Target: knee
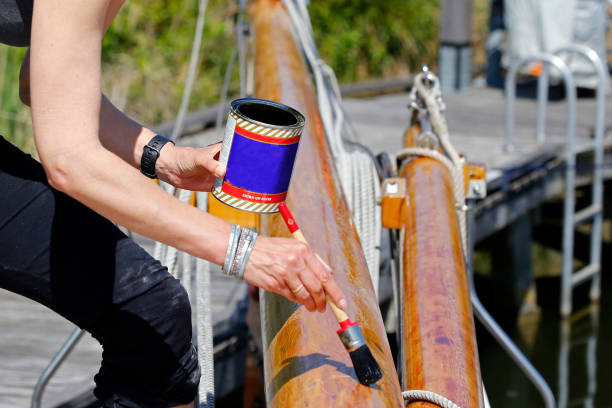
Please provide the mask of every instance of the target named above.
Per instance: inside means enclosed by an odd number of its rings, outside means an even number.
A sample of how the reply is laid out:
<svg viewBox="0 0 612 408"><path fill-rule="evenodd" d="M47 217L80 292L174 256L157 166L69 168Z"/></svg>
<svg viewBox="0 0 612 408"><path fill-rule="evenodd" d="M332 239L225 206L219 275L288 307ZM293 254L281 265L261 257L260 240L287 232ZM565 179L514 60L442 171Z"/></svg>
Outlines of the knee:
<svg viewBox="0 0 612 408"><path fill-rule="evenodd" d="M170 278L161 282L143 294L123 304L119 313L112 315L112 334L102 341L105 350L101 369L96 379L99 395L128 398L148 406L170 406L190 403L196 396L200 378L200 373L195 348L192 344L191 308L187 293L178 280Z"/></svg>
<svg viewBox="0 0 612 408"><path fill-rule="evenodd" d="M170 279L166 281L166 287L161 290L161 298L157 307L159 319L164 324L162 330L164 331L165 343L184 348L191 343L192 335L192 322L191 320L192 314L190 302L186 291L177 279Z"/></svg>

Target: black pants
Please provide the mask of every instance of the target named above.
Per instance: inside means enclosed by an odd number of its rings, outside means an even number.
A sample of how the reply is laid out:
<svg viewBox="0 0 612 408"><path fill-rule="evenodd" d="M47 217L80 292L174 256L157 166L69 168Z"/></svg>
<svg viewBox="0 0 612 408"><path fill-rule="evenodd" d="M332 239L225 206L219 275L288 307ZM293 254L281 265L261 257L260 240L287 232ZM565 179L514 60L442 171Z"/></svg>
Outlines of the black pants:
<svg viewBox="0 0 612 408"><path fill-rule="evenodd" d="M191 402L196 394L200 373L194 348L191 343L191 309L185 290L165 268L107 220L78 202L49 186L41 164L0 137L0 287L27 297L45 305L92 334L103 346L102 366L95 378L96 385L95 394L107 407L166 407Z"/></svg>

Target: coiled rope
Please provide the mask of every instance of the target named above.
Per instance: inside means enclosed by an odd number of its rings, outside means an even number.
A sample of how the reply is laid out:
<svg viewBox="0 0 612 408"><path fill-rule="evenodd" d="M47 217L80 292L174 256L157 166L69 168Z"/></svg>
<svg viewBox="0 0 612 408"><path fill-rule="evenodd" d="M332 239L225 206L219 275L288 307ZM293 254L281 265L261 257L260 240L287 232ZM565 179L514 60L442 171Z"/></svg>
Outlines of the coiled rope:
<svg viewBox="0 0 612 408"><path fill-rule="evenodd" d="M443 408L462 408L450 400L434 392L422 390L410 390L408 391L403 391L402 394L405 404L407 404L413 401L424 401L431 402Z"/></svg>

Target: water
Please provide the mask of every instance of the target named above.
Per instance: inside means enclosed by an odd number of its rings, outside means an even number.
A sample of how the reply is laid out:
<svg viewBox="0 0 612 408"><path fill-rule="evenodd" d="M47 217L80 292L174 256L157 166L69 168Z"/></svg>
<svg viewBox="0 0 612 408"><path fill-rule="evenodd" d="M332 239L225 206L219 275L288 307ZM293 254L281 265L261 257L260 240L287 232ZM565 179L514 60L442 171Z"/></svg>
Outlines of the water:
<svg viewBox="0 0 612 408"><path fill-rule="evenodd" d="M503 322L508 333L546 380L554 393L559 408L576 407L612 407L612 373L608 366L612 361L612 297L612 283L605 270L602 276L602 297L598 305L591 305L588 299L588 283L580 287L575 296L575 312L570 319L562 320L558 313L559 278L544 278L537 281L540 311L520 319L518 324ZM482 376L492 407L544 407L541 397L529 381L481 325L477 327Z"/></svg>

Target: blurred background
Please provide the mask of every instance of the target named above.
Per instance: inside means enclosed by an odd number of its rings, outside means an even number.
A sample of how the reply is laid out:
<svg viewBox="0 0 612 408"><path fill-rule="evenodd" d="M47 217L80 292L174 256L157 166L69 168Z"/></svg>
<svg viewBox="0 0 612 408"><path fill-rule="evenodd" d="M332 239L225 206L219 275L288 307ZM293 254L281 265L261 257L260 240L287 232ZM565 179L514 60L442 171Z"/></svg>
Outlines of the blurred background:
<svg viewBox="0 0 612 408"><path fill-rule="evenodd" d="M439 73L451 108L460 104L466 89L503 88L509 66L520 58L571 42L589 45L609 63L612 35L607 26L611 7L604 0L506 0L488 0L456 1L454 5L469 4L469 14L452 19L460 25L450 27L440 0L311 0L309 7L316 43L322 58L331 66L344 90L353 89L353 96L368 97L385 93L407 91L412 73L420 72L422 64ZM495 269L506 260L508 231L488 237L477 244L474 264L477 288L492 313L542 374L565 406L612 407L612 396L605 387L612 382L607 365L612 362L611 285L604 272L602 300L597 307L585 309L570 322L560 319L558 313L561 251L550 244L550 237L557 234L562 196L547 201L529 215L535 219L556 219L549 223L537 221L528 244L537 285L525 285L519 304L499 300L500 288L508 282L496 278ZM103 89L115 105L148 127L172 121L176 116L184 90L198 9L197 1L173 0L127 1L103 41ZM209 0L198 71L188 111L194 112L219 103L226 71L236 40L237 1ZM478 325L478 339L483 378L493 407L542 407L540 398L527 379L482 327ZM26 50L0 45L0 134L36 157L29 110L18 99L18 69ZM612 237L610 194L606 192L602 269L609 269ZM522 67L518 83L533 95L542 67L537 63ZM580 96L592 100L594 92L588 73L580 78L580 66L569 64L577 74ZM229 97L239 95L239 73L237 68L232 71ZM588 304L588 288L576 293L576 310ZM550 98L563 99L563 89L553 79ZM469 125L451 116L451 135L455 124ZM231 394L223 406L235 406ZM1 330L9 330L14 322L7 321ZM0 373L0 403L4 377ZM496 89L496 97L501 101L502 90ZM563 21L572 21L572 32ZM448 0L445 7L452 9L452 0ZM587 193L577 192L579 199Z"/></svg>

